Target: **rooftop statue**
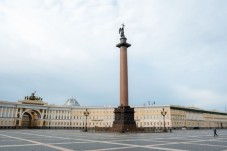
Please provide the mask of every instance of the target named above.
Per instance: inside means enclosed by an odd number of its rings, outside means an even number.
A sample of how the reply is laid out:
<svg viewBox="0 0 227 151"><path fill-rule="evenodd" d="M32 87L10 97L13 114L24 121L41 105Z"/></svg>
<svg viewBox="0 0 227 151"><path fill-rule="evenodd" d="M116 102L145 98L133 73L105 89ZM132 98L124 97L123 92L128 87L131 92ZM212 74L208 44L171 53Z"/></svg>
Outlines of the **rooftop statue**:
<svg viewBox="0 0 227 151"><path fill-rule="evenodd" d="M115 46L119 48L122 46L129 47L132 45L126 42L127 40L124 33L124 29L125 25L123 23L121 28L119 28L120 39L120 43L119 43Z"/></svg>
<svg viewBox="0 0 227 151"><path fill-rule="evenodd" d="M42 103L42 98L40 97L35 96L36 91L33 93L31 93L31 96L25 96L25 100L34 100L41 101Z"/></svg>
<svg viewBox="0 0 227 151"><path fill-rule="evenodd" d="M124 26L125 26L123 22L122 27L123 28L119 28L119 33L121 38L125 38L124 31Z"/></svg>

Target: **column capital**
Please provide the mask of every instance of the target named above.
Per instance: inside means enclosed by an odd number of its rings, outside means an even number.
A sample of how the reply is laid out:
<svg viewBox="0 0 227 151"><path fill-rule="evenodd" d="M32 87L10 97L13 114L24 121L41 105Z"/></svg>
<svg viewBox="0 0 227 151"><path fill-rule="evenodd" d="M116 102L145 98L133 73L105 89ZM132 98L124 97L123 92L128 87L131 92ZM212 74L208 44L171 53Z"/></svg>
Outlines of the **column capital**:
<svg viewBox="0 0 227 151"><path fill-rule="evenodd" d="M124 46L128 48L129 47L132 45L126 42L127 39L124 37L122 38L120 38L120 43L115 46L119 48L123 46Z"/></svg>

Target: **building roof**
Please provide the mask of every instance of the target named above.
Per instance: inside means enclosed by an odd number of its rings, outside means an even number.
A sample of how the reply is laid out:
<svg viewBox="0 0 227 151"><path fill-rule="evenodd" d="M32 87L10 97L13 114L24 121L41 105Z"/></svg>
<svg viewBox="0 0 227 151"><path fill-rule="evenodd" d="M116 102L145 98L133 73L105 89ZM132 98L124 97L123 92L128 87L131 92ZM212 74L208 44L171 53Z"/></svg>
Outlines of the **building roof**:
<svg viewBox="0 0 227 151"><path fill-rule="evenodd" d="M211 111L198 108L192 107L177 106L171 105L170 107L171 109L175 109L185 111L189 111L203 113L216 114L223 115L227 115L227 113L218 111Z"/></svg>
<svg viewBox="0 0 227 151"><path fill-rule="evenodd" d="M71 98L67 100L64 105L69 106L80 106L80 105L76 99L75 98Z"/></svg>

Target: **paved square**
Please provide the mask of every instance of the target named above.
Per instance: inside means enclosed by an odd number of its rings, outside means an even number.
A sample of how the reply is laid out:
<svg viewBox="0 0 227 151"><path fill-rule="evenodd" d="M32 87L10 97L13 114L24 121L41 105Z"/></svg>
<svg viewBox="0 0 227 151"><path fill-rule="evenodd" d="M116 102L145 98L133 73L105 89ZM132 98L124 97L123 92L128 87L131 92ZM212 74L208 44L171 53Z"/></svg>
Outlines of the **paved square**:
<svg viewBox="0 0 227 151"><path fill-rule="evenodd" d="M217 130L219 137L213 137L213 130L177 130L172 133L129 133L125 134L113 133L99 133L81 132L77 130L42 130L33 129L29 130L0 130L0 151L54 151L58 150L65 151L80 151L84 150L91 151L119 150L126 151L128 150L133 151L144 151L148 150L159 151L202 151L227 151L227 130Z"/></svg>

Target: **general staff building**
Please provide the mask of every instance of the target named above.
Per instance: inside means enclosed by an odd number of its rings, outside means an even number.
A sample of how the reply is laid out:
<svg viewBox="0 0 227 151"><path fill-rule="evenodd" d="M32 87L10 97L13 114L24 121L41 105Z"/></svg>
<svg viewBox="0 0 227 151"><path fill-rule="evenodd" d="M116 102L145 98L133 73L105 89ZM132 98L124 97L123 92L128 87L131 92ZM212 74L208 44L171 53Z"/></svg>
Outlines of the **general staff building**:
<svg viewBox="0 0 227 151"><path fill-rule="evenodd" d="M114 119L114 107L92 107L80 106L76 99L72 98L66 101L65 105L49 105L45 102L40 97L36 97L34 93L31 95L24 98L26 99L15 102L0 101L0 128L51 128L80 129L84 129L86 123L88 128L103 127L111 127L113 123ZM165 121L166 128L173 129L187 128L191 129L208 128L227 128L227 113L225 112L212 111L200 109L198 108L168 105L153 105L149 106L134 106L135 113L134 117L137 127L150 128L156 128L158 129L163 127ZM160 112L165 111L166 115L164 117Z"/></svg>

